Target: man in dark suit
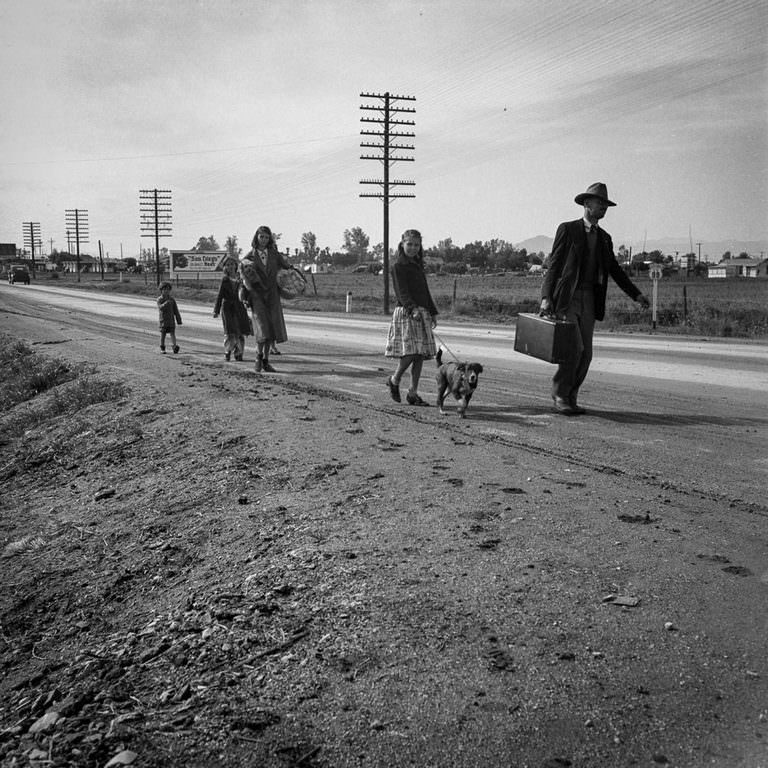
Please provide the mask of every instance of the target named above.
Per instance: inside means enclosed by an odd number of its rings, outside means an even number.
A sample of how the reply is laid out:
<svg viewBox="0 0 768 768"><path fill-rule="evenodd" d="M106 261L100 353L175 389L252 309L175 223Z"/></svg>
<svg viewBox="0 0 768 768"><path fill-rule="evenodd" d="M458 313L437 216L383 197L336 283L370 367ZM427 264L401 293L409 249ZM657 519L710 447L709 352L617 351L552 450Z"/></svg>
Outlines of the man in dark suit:
<svg viewBox="0 0 768 768"><path fill-rule="evenodd" d="M583 350L576 350L569 361L559 364L552 381L552 394L555 410L563 415L576 415L586 412L577 403L579 389L585 379L592 359L594 322L604 319L608 279L609 275L627 295L647 309L650 305L647 299L628 277L616 260L610 235L597 225L609 206L616 206L608 197L606 184L599 182L590 185L586 191L575 197L575 202L584 208L583 218L560 224L557 230L542 287L541 314L552 314L576 323Z"/></svg>

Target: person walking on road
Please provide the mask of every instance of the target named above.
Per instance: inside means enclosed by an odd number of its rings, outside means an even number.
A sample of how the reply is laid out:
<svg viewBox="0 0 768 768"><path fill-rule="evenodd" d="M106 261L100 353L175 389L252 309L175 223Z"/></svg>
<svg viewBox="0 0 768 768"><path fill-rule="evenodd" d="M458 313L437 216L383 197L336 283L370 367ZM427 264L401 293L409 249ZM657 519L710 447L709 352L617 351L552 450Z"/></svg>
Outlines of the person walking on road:
<svg viewBox="0 0 768 768"><path fill-rule="evenodd" d="M252 334L247 309L240 299L239 292L240 282L238 278L238 265L236 259L228 259L223 266L224 271L212 314L214 318L221 316L225 337L224 342L225 360L229 361L233 353L236 361L242 361L244 352L245 336Z"/></svg>
<svg viewBox="0 0 768 768"><path fill-rule="evenodd" d="M424 360L436 356L436 346L432 331L436 326L437 309L430 294L424 268L424 254L421 235L415 228L404 231L398 247L392 272L393 286L397 300L390 325L385 352L385 357L400 358L396 372L385 381L391 397L396 402L401 403L400 382L406 370L410 367L410 386L405 400L409 405L424 406L429 405L417 393Z"/></svg>
<svg viewBox="0 0 768 768"><path fill-rule="evenodd" d="M245 289L242 297L251 308L254 335L257 346L257 357L255 368L257 372L276 372L269 362L269 355L272 343L281 343L287 341L287 335L277 279L279 269L291 269L291 265L278 250L270 228L266 226L259 226L252 241L252 249L240 261L240 273Z"/></svg>
<svg viewBox="0 0 768 768"><path fill-rule="evenodd" d="M177 343L175 333L176 324L181 326L182 322L179 310L175 298L171 297L172 286L170 282L165 281L161 283L159 287L160 293L157 302L159 312L160 348L162 353L166 354L166 345L165 347L166 336L170 336L173 354L177 354L180 348Z"/></svg>
<svg viewBox="0 0 768 768"><path fill-rule="evenodd" d="M597 181L575 197L575 202L583 207L583 217L573 221L561 223L557 229L542 286L540 314L548 314L574 322L584 350L575 353L567 362L560 363L552 379L552 396L556 412L566 415L578 415L586 412L578 403L579 391L587 375L593 355L593 337L595 322L604 320L608 280L609 275L623 291L646 310L649 306L648 300L633 283L616 260L610 235L598 225L608 208L617 205L609 199L606 184Z"/></svg>

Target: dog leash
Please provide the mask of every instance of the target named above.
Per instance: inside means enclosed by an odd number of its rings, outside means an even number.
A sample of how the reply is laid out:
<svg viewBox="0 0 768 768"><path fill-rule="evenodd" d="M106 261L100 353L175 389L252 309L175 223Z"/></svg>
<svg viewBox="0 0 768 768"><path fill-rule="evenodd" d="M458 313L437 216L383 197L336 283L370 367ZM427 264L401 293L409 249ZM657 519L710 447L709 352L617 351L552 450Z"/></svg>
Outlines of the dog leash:
<svg viewBox="0 0 768 768"><path fill-rule="evenodd" d="M434 337L439 341L441 346L445 348L446 350L453 358L457 363L460 362L459 358L455 355L441 337L433 330L432 332Z"/></svg>

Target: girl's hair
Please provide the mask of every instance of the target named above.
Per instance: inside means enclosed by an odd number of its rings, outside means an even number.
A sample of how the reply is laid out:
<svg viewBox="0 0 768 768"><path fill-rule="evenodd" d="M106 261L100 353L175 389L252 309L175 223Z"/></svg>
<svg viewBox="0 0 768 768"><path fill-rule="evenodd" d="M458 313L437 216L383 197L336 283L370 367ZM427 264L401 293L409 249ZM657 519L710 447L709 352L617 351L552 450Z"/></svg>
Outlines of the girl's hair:
<svg viewBox="0 0 768 768"><path fill-rule="evenodd" d="M402 233L400 244L399 242L396 255L396 260L406 260L408 259L403 248L403 242L408 239L419 239L419 251L414 260L422 267L424 260L424 253L421 233L417 230L413 229L409 229Z"/></svg>
<svg viewBox="0 0 768 768"><path fill-rule="evenodd" d="M267 249L276 249L276 244L273 237L271 230L268 226L262 225L257 229L252 241L251 246L255 251L259 245L258 240L258 235L263 232L269 236L269 241L267 245Z"/></svg>
<svg viewBox="0 0 768 768"><path fill-rule="evenodd" d="M166 288L170 290L172 289L172 285L169 281L165 281L161 283L160 282L159 289L161 291Z"/></svg>

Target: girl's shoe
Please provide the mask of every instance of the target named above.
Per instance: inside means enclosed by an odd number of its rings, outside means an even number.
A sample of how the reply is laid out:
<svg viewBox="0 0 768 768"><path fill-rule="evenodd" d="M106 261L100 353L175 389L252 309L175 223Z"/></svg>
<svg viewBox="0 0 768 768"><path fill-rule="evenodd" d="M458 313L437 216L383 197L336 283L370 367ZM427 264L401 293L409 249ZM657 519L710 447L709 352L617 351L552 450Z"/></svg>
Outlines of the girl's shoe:
<svg viewBox="0 0 768 768"><path fill-rule="evenodd" d="M255 371L257 372L261 372L263 368L263 359L261 356L257 356L257 358L255 362Z"/></svg>
<svg viewBox="0 0 768 768"><path fill-rule="evenodd" d="M406 399L408 404L416 406L428 406L428 403L421 398L418 394L414 394L408 393Z"/></svg>
<svg viewBox="0 0 768 768"><path fill-rule="evenodd" d="M277 372L276 371L267 360L263 360L263 371L266 372L270 372L272 373Z"/></svg>
<svg viewBox="0 0 768 768"><path fill-rule="evenodd" d="M242 354L238 355L239 354L235 354L235 361L242 361L243 359L243 358Z"/></svg>
<svg viewBox="0 0 768 768"><path fill-rule="evenodd" d="M272 347L270 351L270 354L275 355L279 355L281 354L277 347Z"/></svg>
<svg viewBox="0 0 768 768"><path fill-rule="evenodd" d="M166 354L166 350L165 346L162 346L161 344L160 349L162 353L162 354Z"/></svg>
<svg viewBox="0 0 768 768"><path fill-rule="evenodd" d="M176 354L179 352L180 348L177 344L173 348L173 353Z"/></svg>
<svg viewBox="0 0 768 768"><path fill-rule="evenodd" d="M225 359L226 361L230 361L231 357L231 353L230 352L226 352L225 355Z"/></svg>
<svg viewBox="0 0 768 768"><path fill-rule="evenodd" d="M401 401L401 397L399 387L393 383L391 377L388 377L386 383L390 393L392 400L398 403L402 402Z"/></svg>

